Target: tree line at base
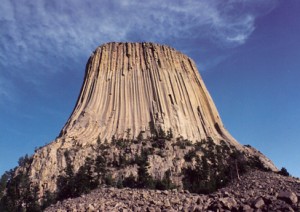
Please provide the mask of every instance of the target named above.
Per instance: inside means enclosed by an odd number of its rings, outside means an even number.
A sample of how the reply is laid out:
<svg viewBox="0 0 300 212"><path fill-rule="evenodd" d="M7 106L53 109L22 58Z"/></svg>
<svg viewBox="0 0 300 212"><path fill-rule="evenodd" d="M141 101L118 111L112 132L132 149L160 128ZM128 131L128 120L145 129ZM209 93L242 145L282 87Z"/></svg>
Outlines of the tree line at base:
<svg viewBox="0 0 300 212"><path fill-rule="evenodd" d="M161 179L156 179L151 176L148 171L150 165L148 159L149 155L154 154L150 148L144 148L140 155L136 155L131 161L127 161L123 158L119 158L119 161L108 161L105 154L101 153L95 158L87 157L83 166L75 173L71 158L67 150L64 154L67 164L63 174L57 178L57 191L54 193L47 191L41 200L38 196L38 187L30 185L27 171L33 159L27 156L20 158L19 165L23 169L17 169L11 170L3 174L0 183L0 211L41 211L51 204L69 198L77 197L90 191L102 185L111 186L120 188L127 187L131 188L154 189L164 190L178 188L172 181L172 172L168 169ZM222 140L219 145L215 144L211 138L194 143L182 138L178 138L171 144L179 146L182 149L190 146L190 150L184 156L185 161L188 165L182 170L182 184L183 188L193 193L198 193L207 194L225 186L233 179L239 179L240 175L254 168L257 168L266 171L258 158L247 159L242 153L237 151L233 146L229 146ZM99 139L98 144L99 153L100 151L111 147L126 148L127 143L150 142L153 148L159 149L163 151L167 142L172 142L171 133L161 133L147 140L142 138L132 141L114 138L110 144L102 143ZM132 174L126 177L120 176L114 178L110 171L109 165L118 168L122 168L132 165L137 165L137 177ZM288 177L289 174L284 167L279 173Z"/></svg>

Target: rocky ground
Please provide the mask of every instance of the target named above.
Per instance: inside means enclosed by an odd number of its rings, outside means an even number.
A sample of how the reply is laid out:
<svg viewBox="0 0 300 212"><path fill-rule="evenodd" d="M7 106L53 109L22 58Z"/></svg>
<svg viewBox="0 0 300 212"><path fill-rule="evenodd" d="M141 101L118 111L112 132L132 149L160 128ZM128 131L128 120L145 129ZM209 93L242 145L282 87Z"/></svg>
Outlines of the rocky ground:
<svg viewBox="0 0 300 212"><path fill-rule="evenodd" d="M285 177L275 173L258 171L252 171L246 175L242 176L240 180L233 182L225 188L221 189L216 192L209 195L204 195L192 194L187 191L174 189L175 190L164 191L154 190L106 188L105 187L95 190L89 194L73 199L68 199L62 202L59 202L47 208L46 211L50 212L58 211L62 212L67 211L248 211L300 211L300 180L292 177Z"/></svg>

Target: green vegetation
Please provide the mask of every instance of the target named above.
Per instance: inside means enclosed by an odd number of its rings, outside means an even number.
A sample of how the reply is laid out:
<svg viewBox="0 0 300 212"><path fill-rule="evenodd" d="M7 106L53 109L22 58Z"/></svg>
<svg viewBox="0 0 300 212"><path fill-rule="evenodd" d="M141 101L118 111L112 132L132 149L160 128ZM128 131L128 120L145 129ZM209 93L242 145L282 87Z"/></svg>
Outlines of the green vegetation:
<svg viewBox="0 0 300 212"><path fill-rule="evenodd" d="M239 179L240 175L252 169L259 169L264 171L268 171L263 165L259 158L255 157L247 159L244 154L237 150L232 146L227 145L226 142L222 141L221 140L220 145L215 144L211 138L206 139L196 143L193 147L184 157L187 162L191 163L195 160L195 165L193 166L191 165L183 170L183 187L191 192L206 194L213 192L220 188L224 187L230 181L234 179Z"/></svg>
<svg viewBox="0 0 300 212"><path fill-rule="evenodd" d="M118 139L113 136L110 144L106 139L103 143L98 137L95 149L96 155L85 158L84 164L76 171L73 166L72 155L75 152L67 151L63 154L66 162L66 167L57 179L57 187L58 189L56 193L46 192L43 197L42 201L38 201L38 188L29 184L28 173L32 158L27 155L19 159L19 165L21 168L15 169L5 173L0 180L0 211L40 211L54 202L69 198L77 197L90 191L102 185L117 187L142 188L163 190L176 188L172 181L172 172L168 169L161 178L156 180L149 172L149 157L159 156L163 158L167 155L169 149L180 149L185 153L184 157L186 165L182 172L182 179L183 187L191 192L208 194L226 185L230 180L239 179L240 175L252 168L257 168L262 170L266 170L258 157L248 158L233 147L222 140L218 146L211 138L194 143L184 138L180 137L175 140L171 129L165 132L159 127L157 130L153 129L151 138L144 138L142 131L135 140L131 140L131 129L126 129L126 139ZM124 169L129 166L135 170L137 175L122 176L115 171ZM283 168L279 173L286 176L290 174ZM117 151L109 151L113 149Z"/></svg>
<svg viewBox="0 0 300 212"><path fill-rule="evenodd" d="M164 190L171 189L176 187L176 185L172 183L170 176L171 176L171 172L169 170L165 172L163 179L155 179L150 175L148 171L149 165L148 159L149 151L145 150L143 150L140 156L136 156L136 162L138 165L138 174L137 179L131 174L130 176L121 181L122 187L139 188L144 188L153 189Z"/></svg>
<svg viewBox="0 0 300 212"><path fill-rule="evenodd" d="M129 165L138 164L138 173L137 177L131 175L122 179L121 177L114 179L110 173L108 166L109 164L107 161L106 154L97 156L95 160L87 157L84 165L80 167L77 173L74 173L74 169L71 163L71 160L69 156L69 152L65 152L65 157L67 165L64 171L64 174L58 177L57 184L58 190L56 195L56 200L64 200L62 199L77 197L84 193L87 193L99 186L99 185L103 184L120 188L127 187L134 188L138 188L161 189L161 190L175 188L175 185L171 181L171 172L168 170L162 180L152 178L148 171L149 166L148 157L154 151L150 148L144 148L140 155L135 155L135 158L130 160L126 160L125 156L120 154L117 161L116 159L110 164L114 167L119 168L123 168ZM116 139L114 145L120 147Z"/></svg>
<svg viewBox="0 0 300 212"><path fill-rule="evenodd" d="M194 159L193 158L197 157L197 155L195 150L191 150L186 154L184 156L185 161L190 162Z"/></svg>
<svg viewBox="0 0 300 212"><path fill-rule="evenodd" d="M6 212L23 211L30 211L34 212L37 211L41 211L41 207L38 201L37 192L38 194L38 188L34 186L31 187L29 183L28 175L26 167L31 163L32 158L27 155L19 159L19 165L22 166L21 168L8 171L3 174L1 178L0 192L1 196L0 207L0 211Z"/></svg>
<svg viewBox="0 0 300 212"><path fill-rule="evenodd" d="M280 171L278 173L281 175L286 176L290 176L290 175L286 168L284 167L282 167Z"/></svg>
<svg viewBox="0 0 300 212"><path fill-rule="evenodd" d="M163 179L162 180L158 180L157 179L155 188L159 190L166 190L173 189L177 187L176 185L172 183L171 178L171 171L169 170L167 170L164 175Z"/></svg>
<svg viewBox="0 0 300 212"><path fill-rule="evenodd" d="M176 143L172 144L174 146L179 146L181 150L182 149L186 149L187 146L193 146L192 142L190 140L181 138L182 137L180 137L176 139Z"/></svg>
<svg viewBox="0 0 300 212"><path fill-rule="evenodd" d="M65 155L67 164L64 175L60 175L58 178L57 183L58 190L57 195L57 200L62 200L68 198L77 197L85 193L89 193L91 190L96 188L99 184L100 178L103 182L106 176L105 173L106 168L105 161L101 156L97 156L96 160L92 160L91 158L87 157L83 166L81 166L76 174L74 173L74 169L71 163L71 161L67 153ZM94 176L94 172L96 172L96 179Z"/></svg>
<svg viewBox="0 0 300 212"><path fill-rule="evenodd" d="M126 187L133 188L137 187L137 184L136 179L133 175L132 172L130 175L123 180L123 186Z"/></svg>
<svg viewBox="0 0 300 212"><path fill-rule="evenodd" d="M7 171L1 176L0 181L0 199L4 196L6 187L7 185L7 183L12 175L12 173L11 175L12 169L11 171Z"/></svg>
<svg viewBox="0 0 300 212"><path fill-rule="evenodd" d="M187 162L191 162L194 158L196 162L194 167L190 166L183 171L183 187L191 192L208 194L224 186L229 181L228 174L228 167L227 163L229 152L227 152L227 148L222 147L222 145L218 145L214 144L212 140L208 139L207 141L202 140L202 141L196 143L193 150L190 150L184 157Z"/></svg>

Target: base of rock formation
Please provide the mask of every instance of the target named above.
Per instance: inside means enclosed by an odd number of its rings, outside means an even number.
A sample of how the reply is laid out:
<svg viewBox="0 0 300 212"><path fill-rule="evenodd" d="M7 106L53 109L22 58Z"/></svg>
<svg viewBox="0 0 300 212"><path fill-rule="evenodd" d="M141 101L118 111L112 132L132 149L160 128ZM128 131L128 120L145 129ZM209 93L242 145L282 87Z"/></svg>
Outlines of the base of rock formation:
<svg viewBox="0 0 300 212"><path fill-rule="evenodd" d="M300 180L290 177L285 177L272 172L264 172L256 170L248 173L224 188L216 192L209 195L201 195L189 193L188 191L175 189L167 191L154 190L134 189L125 188L121 189L104 187L93 191L92 193L73 199L69 199L49 207L44 211L51 212L58 211L62 212L73 211L250 211L300 211Z"/></svg>
<svg viewBox="0 0 300 212"><path fill-rule="evenodd" d="M116 182L119 179L123 179L132 175L137 177L140 165L137 160L144 154L146 162L150 164L147 168L148 173L155 179L162 179L167 171L170 171L172 183L182 187L182 181L184 169L188 168L195 169L198 159L208 163L210 169L219 172L220 167L211 167L214 166L219 166L223 164L226 168L228 173L230 164L228 163L233 161L232 154L235 153L240 155L239 162L246 163L251 166L256 168L260 168L273 171L277 171L277 169L271 161L258 151L250 146L243 146L241 145L237 148L225 141L216 142L211 139L198 141L196 143L180 137L176 138L168 138L168 132L164 135L145 138L140 137L134 140L128 139L112 139L112 141L98 141L97 143L84 146L75 142L65 148L58 143L52 143L48 146L41 148L34 156L30 171L31 176L39 175L39 180L33 178L32 181L38 185L41 193L48 191L53 192L57 191L57 179L61 176L65 176L65 169L69 161L75 174L80 168L84 166L87 158L95 161L98 156L103 157L107 171ZM33 171L39 170L38 174Z"/></svg>

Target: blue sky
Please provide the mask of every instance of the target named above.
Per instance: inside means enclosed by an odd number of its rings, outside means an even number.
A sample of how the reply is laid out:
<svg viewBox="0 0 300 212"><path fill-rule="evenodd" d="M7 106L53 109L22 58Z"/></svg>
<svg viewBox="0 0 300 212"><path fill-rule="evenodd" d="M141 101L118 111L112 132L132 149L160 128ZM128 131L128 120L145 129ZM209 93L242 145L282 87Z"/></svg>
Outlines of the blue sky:
<svg viewBox="0 0 300 212"><path fill-rule="evenodd" d="M67 120L74 106L81 87L86 62L92 51L101 44L112 41L150 41L172 46L191 57L196 63L220 113L225 126L240 143L252 145L269 157L279 168L286 167L291 174L300 177L300 94L300 0L197 0L173 1L113 0L92 1L68 0L63 1L57 0L2 0L0 6L0 170L0 174L16 165L19 157L27 154L32 154L35 148L54 140Z"/></svg>

